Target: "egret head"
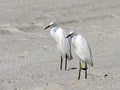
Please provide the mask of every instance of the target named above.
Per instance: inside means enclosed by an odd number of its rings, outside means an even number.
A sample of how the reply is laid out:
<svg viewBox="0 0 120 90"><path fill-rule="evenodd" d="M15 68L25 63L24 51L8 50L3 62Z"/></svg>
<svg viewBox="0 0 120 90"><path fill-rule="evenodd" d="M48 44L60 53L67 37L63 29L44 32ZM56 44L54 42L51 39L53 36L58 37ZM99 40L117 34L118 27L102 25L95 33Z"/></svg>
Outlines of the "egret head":
<svg viewBox="0 0 120 90"><path fill-rule="evenodd" d="M66 38L71 37L72 38L75 34L75 32L74 31L70 31L70 32Z"/></svg>
<svg viewBox="0 0 120 90"><path fill-rule="evenodd" d="M45 26L44 30L48 28L52 28L58 25L57 24L56 22L50 22L50 23L46 28Z"/></svg>

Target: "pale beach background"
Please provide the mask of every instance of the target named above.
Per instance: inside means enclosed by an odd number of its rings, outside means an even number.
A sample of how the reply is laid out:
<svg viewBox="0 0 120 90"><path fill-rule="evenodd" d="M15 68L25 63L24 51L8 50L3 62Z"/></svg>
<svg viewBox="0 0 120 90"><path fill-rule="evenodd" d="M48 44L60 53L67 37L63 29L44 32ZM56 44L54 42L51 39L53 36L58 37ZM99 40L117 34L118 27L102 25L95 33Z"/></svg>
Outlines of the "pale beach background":
<svg viewBox="0 0 120 90"><path fill-rule="evenodd" d="M0 90L120 90L120 0L0 0ZM57 21L60 27L64 28L67 33L72 30L74 30L79 33L86 37L86 38L90 44L92 50L94 66L92 67L88 66L88 79L84 80L84 70L82 73L81 80L77 80L78 72L79 61L74 54L74 59L68 62L68 71L62 70L59 69L60 59L59 53L52 39L51 38L48 30L45 31L44 28L52 21ZM69 69L71 68L78 68L76 69Z"/></svg>

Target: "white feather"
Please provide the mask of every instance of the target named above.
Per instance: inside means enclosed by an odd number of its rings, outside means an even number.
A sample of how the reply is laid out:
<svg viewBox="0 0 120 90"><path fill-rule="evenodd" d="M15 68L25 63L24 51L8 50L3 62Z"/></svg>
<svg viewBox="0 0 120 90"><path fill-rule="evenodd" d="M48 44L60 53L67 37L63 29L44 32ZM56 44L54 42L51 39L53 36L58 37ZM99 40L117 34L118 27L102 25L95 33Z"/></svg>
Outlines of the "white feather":
<svg viewBox="0 0 120 90"><path fill-rule="evenodd" d="M51 29L50 33L58 48L60 52L61 56L64 56L64 58L67 53L68 59L71 59L70 52L71 54L70 47L71 49L70 44L69 38L66 38L67 35L66 34L62 28L59 28L55 26L56 27L51 28Z"/></svg>
<svg viewBox="0 0 120 90"><path fill-rule="evenodd" d="M76 35L72 37L72 40L73 48L80 61L85 62L83 63L87 62L89 65L93 66L92 57L92 55L90 47L86 40L83 36L79 34L80 35Z"/></svg>

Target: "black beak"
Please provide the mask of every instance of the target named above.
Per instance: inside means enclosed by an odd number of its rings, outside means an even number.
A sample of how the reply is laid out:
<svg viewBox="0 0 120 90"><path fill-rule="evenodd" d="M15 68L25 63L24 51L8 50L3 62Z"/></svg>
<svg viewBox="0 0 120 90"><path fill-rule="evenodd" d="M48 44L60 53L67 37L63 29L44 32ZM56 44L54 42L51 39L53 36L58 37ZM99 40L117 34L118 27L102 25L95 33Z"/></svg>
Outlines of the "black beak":
<svg viewBox="0 0 120 90"><path fill-rule="evenodd" d="M50 25L46 27L45 26L44 30L50 27Z"/></svg>
<svg viewBox="0 0 120 90"><path fill-rule="evenodd" d="M67 37L66 35L66 38L70 37L71 35L70 33Z"/></svg>

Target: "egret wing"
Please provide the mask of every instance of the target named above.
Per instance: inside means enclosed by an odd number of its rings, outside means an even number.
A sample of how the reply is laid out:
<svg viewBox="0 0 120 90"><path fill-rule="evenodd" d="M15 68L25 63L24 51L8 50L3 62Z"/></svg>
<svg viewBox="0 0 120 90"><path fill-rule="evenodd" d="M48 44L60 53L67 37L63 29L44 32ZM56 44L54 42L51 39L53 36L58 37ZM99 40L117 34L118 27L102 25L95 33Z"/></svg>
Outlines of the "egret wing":
<svg viewBox="0 0 120 90"><path fill-rule="evenodd" d="M81 35L77 35L75 36L74 36L72 40L73 46L75 50L75 52L81 61L82 60L83 62L87 62L91 65L90 63L92 63L92 55L90 47L85 38Z"/></svg>

